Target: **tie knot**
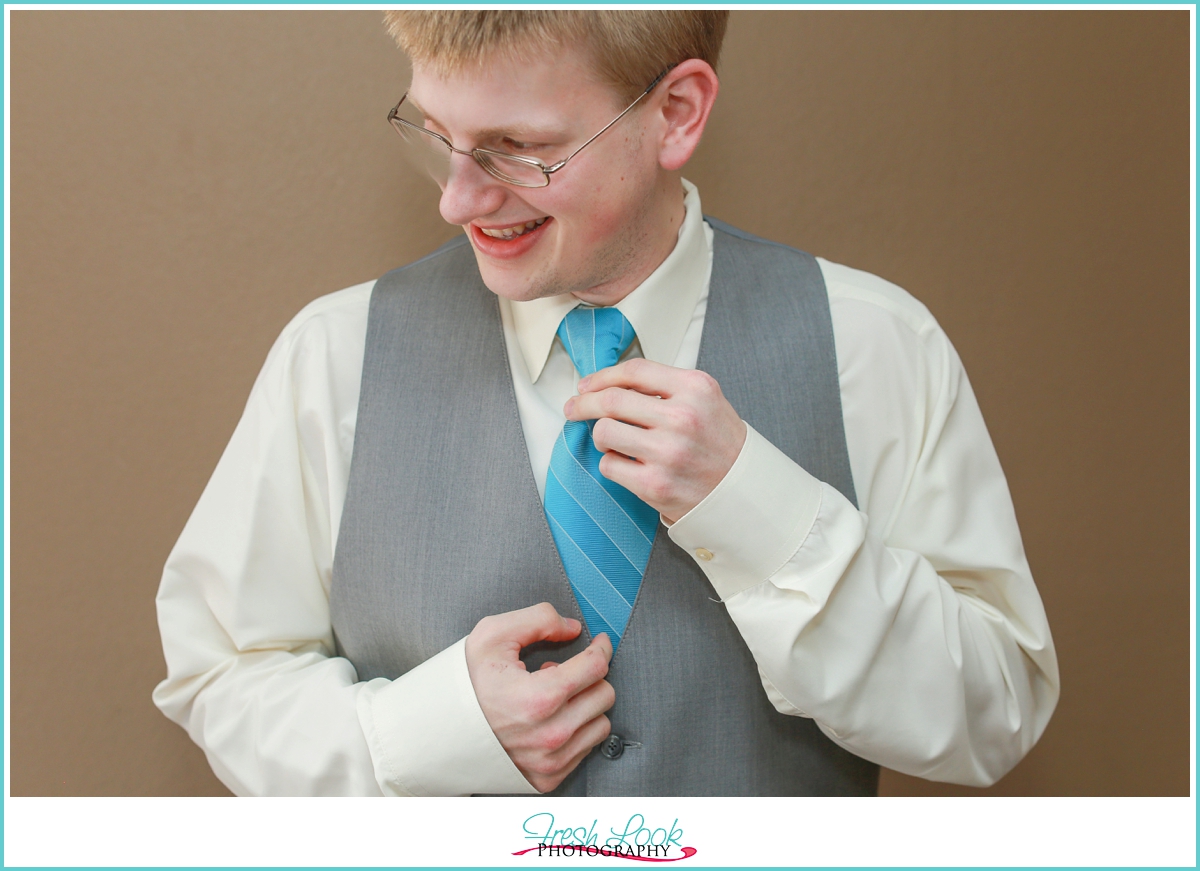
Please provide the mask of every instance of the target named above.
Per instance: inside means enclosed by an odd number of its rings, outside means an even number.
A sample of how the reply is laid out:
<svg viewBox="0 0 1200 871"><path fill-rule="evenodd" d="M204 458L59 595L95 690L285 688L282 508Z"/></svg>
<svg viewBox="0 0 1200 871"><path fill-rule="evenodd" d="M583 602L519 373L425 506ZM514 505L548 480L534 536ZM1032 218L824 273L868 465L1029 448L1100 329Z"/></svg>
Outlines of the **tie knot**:
<svg viewBox="0 0 1200 871"><path fill-rule="evenodd" d="M635 336L632 326L622 313L616 308L597 308L580 306L567 313L559 327L557 333L581 377L589 376L600 369L615 365L621 355L628 347Z"/></svg>

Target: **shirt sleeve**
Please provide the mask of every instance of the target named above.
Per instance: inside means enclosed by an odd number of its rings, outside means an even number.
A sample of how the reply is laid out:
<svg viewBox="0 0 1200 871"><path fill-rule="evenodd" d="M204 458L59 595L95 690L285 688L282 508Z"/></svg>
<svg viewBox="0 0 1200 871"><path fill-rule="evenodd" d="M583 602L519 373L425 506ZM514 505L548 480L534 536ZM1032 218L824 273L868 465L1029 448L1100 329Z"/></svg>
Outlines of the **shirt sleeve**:
<svg viewBox="0 0 1200 871"><path fill-rule="evenodd" d="M533 792L490 730L471 687L461 641L396 680L359 681L352 663L336 654L329 609L333 555L352 447L370 284L322 298L305 309L281 334L257 379L240 422L166 564L156 602L168 674L154 692L154 702L203 749L217 777L238 795L443 795Z"/></svg>
<svg viewBox="0 0 1200 871"><path fill-rule="evenodd" d="M929 315L898 317L866 296L839 303L854 309L847 328L836 331L847 438L860 510L833 487L817 480L752 429L733 468L708 497L669 529L670 538L691 553L718 593L758 663L764 690L778 711L813 718L829 738L857 755L908 775L977 786L991 785L1013 767L1040 737L1058 700L1059 676L1047 620L1024 553L1006 481L963 367L950 342Z"/></svg>

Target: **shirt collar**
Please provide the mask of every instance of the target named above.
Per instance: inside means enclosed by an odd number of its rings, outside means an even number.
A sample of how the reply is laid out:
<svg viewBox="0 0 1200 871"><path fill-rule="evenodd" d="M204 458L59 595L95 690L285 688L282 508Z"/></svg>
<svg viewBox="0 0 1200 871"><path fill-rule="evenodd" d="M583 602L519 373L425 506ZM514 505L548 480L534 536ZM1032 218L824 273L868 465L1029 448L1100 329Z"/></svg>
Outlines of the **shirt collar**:
<svg viewBox="0 0 1200 871"><path fill-rule="evenodd" d="M648 359L668 365L673 364L696 306L705 289L704 285L709 272L711 255L706 237L698 191L690 182L683 179L685 214L674 249L650 276L615 306L630 322L636 333L644 356ZM516 335L532 382L537 381L545 365L563 317L579 304L579 300L569 293L535 300L510 303Z"/></svg>

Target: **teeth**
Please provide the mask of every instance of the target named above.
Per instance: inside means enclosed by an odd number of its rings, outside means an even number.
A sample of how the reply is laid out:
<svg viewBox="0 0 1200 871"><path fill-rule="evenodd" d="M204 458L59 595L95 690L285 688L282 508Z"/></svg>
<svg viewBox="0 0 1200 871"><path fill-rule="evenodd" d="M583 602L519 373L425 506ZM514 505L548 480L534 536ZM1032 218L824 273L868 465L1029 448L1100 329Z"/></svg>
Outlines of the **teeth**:
<svg viewBox="0 0 1200 871"><path fill-rule="evenodd" d="M544 218L540 218L535 220L526 222L525 224L501 229L486 229L480 228L483 233L494 238L512 239L513 237L522 235L529 230L533 229L543 224L548 219Z"/></svg>

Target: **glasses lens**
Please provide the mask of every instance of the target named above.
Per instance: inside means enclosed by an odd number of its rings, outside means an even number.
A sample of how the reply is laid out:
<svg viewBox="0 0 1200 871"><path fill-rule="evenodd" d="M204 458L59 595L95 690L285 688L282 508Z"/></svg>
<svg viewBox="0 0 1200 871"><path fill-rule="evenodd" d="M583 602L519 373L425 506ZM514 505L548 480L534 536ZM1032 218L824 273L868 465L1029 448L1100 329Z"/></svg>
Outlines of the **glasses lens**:
<svg viewBox="0 0 1200 871"><path fill-rule="evenodd" d="M393 126L400 135L402 143L402 152L407 160L418 169L429 174L440 184L445 185L449 175L451 151L446 143L431 132L425 129L425 118L408 100L402 102L397 113L391 120Z"/></svg>
<svg viewBox="0 0 1200 871"><path fill-rule="evenodd" d="M532 164L502 153L480 150L474 152L479 163L492 175L504 181L521 186L534 187L541 187L549 184L549 178L542 170L538 164Z"/></svg>
<svg viewBox="0 0 1200 871"><path fill-rule="evenodd" d="M390 121L400 135L403 154L414 166L430 175L444 188L448 180L451 166L451 149L447 142L427 128L424 116L410 101L404 99ZM497 179L516 185L530 187L542 187L549 184L549 178L542 170L540 164L532 163L504 153L477 149L473 154L480 165Z"/></svg>

